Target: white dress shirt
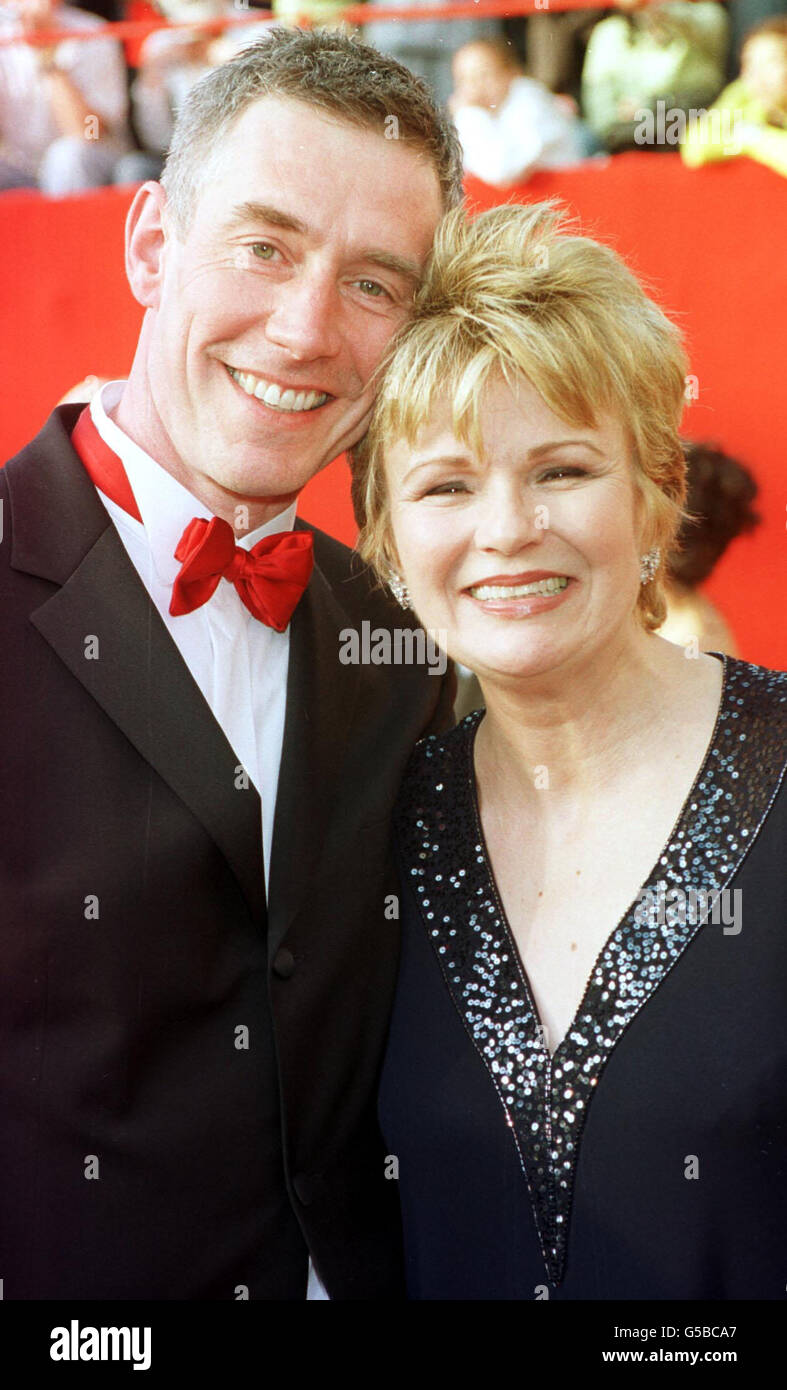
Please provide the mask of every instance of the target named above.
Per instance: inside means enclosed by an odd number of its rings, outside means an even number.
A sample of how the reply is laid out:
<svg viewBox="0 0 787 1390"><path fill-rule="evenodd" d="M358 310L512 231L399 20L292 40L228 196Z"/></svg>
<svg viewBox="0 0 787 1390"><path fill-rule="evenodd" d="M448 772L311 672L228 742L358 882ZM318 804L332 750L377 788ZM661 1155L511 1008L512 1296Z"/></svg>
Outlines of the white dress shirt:
<svg viewBox="0 0 787 1390"><path fill-rule="evenodd" d="M216 719L262 801L262 836L266 886L270 877L270 852L284 728L289 650L289 626L282 634L254 618L243 604L232 582L221 579L211 599L190 613L173 617L169 611L173 583L181 566L173 555L186 526L196 516L210 521L212 513L125 434L108 415L119 402L124 382L109 382L93 399L90 412L100 436L122 461L143 522L139 522L99 490L99 494L142 581ZM292 504L273 520L236 539L247 550L265 536L292 529L297 504Z"/></svg>
<svg viewBox="0 0 787 1390"><path fill-rule="evenodd" d="M121 430L108 415L119 402L125 382L108 382L91 402L91 417L102 439L121 458L141 517L141 523L97 489L129 556L213 714L262 800L262 834L266 887L270 880L270 852L284 729L289 651L289 626L282 634L255 619L244 606L232 582L221 579L211 599L190 613L175 617L169 613L172 585L181 565L173 555L185 528L195 516L210 520L212 513ZM265 536L293 529L297 504L293 503L272 520L236 540L246 550ZM310 1261L307 1297L311 1302L329 1298Z"/></svg>

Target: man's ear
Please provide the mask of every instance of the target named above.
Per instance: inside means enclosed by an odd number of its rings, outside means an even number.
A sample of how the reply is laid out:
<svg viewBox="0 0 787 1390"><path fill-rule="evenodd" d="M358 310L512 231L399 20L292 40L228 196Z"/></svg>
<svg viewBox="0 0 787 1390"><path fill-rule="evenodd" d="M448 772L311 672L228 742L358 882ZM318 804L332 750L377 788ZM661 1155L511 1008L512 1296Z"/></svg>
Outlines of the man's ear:
<svg viewBox="0 0 787 1390"><path fill-rule="evenodd" d="M166 195L161 183L148 180L136 193L126 220L125 245L126 249L125 260L127 278L133 294L138 303L146 308L158 308L163 277L163 254L167 239L165 225Z"/></svg>

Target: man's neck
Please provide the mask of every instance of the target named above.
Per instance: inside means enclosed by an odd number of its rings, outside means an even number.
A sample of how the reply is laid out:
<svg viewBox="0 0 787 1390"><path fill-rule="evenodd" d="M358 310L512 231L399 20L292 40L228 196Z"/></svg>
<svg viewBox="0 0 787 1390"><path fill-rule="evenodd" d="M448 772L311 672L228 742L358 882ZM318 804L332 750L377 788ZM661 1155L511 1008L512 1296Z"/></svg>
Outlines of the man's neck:
<svg viewBox="0 0 787 1390"><path fill-rule="evenodd" d="M131 379L126 384L118 402L107 410L107 415L120 430L215 516L228 521L240 537L274 520L291 506L298 494L272 498L249 497L229 491L205 475L191 469L177 453L148 395L140 399Z"/></svg>

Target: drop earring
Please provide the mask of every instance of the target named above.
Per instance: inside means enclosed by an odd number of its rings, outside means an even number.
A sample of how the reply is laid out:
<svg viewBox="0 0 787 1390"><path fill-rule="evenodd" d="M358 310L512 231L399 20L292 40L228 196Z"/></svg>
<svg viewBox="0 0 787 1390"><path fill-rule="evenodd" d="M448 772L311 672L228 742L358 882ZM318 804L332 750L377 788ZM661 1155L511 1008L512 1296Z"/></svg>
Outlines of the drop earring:
<svg viewBox="0 0 787 1390"><path fill-rule="evenodd" d="M640 585L646 585L652 581L658 569L661 557L661 553L659 548L653 548L641 557L640 578Z"/></svg>
<svg viewBox="0 0 787 1390"><path fill-rule="evenodd" d="M396 571L390 569L388 575L387 582L391 592L401 607L406 610L411 608L409 592L405 583Z"/></svg>

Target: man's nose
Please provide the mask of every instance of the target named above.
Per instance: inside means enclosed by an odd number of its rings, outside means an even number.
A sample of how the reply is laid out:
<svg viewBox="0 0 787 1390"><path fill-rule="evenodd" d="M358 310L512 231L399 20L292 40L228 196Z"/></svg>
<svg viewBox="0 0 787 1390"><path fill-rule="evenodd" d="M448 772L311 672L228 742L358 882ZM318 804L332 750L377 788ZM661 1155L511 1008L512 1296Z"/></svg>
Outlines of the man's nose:
<svg viewBox="0 0 787 1390"><path fill-rule="evenodd" d="M306 361L336 356L341 346L340 316L341 312L341 298L332 278L324 274L302 271L277 287L274 305L267 318L266 335L269 341L284 349L295 359Z"/></svg>

